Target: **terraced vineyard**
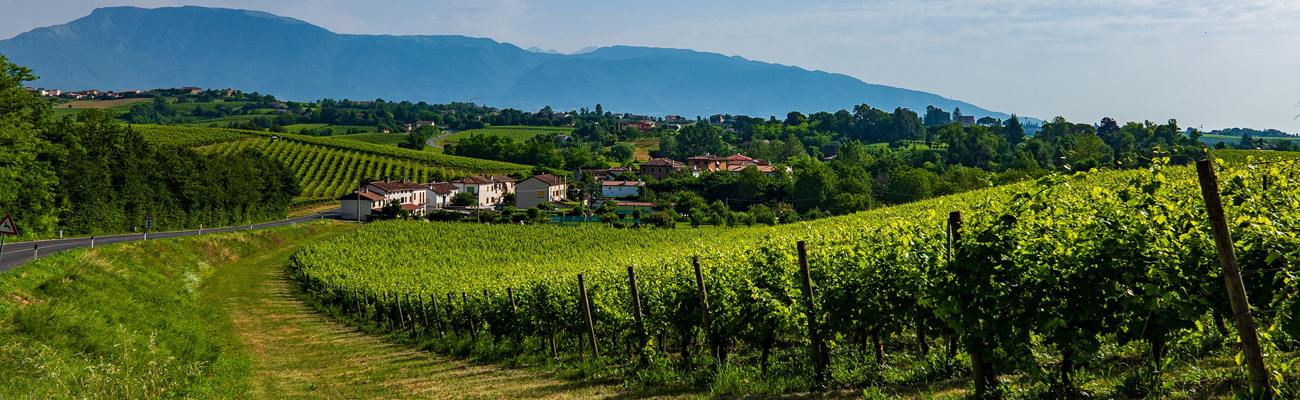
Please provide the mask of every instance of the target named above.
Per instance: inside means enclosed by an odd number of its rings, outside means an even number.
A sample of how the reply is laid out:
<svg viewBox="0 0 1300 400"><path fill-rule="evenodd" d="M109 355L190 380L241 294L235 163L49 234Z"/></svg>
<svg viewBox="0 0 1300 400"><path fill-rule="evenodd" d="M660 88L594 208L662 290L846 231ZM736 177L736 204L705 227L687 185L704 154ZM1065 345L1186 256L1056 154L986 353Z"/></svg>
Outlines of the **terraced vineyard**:
<svg viewBox="0 0 1300 400"><path fill-rule="evenodd" d="M274 140L258 138L232 141L206 147L204 149L225 154L247 150L264 152L283 161L296 173L304 192L295 200L295 204L329 201L355 189L358 177L401 179L423 182L446 179L450 176L465 175L464 171L447 170L411 160L406 160L316 145L305 144L287 140Z"/></svg>
<svg viewBox="0 0 1300 400"><path fill-rule="evenodd" d="M1089 173L991 189L808 223L722 231L643 231L390 222L371 225L351 235L311 246L294 256L295 276L324 304L375 329L408 332L449 349L499 358L511 354L603 354L594 368L620 372L620 365L640 364L621 377L633 385L704 384L719 394L771 393L820 387L901 388L966 376L971 367L983 377L976 386L991 396L1009 390L1054 399L1085 393L1104 398L1200 394L1227 396L1245 386L1235 335L1221 321L1232 316L1194 171L1190 166L1156 167L1146 170ZM1300 162L1246 158L1219 172L1241 269L1256 273L1246 285L1259 322L1274 386L1287 397L1298 394L1295 348L1300 328L1294 321L1300 284L1287 270L1300 248ZM950 211L963 211L963 223L949 223ZM628 281L631 267L637 272L638 295ZM951 246L945 225L956 227Z"/></svg>

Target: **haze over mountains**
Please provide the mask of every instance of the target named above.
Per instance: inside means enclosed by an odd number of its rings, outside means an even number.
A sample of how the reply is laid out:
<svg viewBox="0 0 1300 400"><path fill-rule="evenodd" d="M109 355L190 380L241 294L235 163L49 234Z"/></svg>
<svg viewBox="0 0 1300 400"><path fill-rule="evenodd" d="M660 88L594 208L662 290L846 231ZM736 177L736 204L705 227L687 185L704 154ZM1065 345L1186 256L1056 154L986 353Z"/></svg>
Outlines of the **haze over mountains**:
<svg viewBox="0 0 1300 400"><path fill-rule="evenodd" d="M958 106L965 115L1004 117L1008 115L929 93L866 83L849 76L689 50L622 46L607 47L566 55L538 49L527 50L488 39L457 36L340 35L302 21L255 11L195 7L157 8L113 7L95 10L88 16L63 25L37 29L0 42L0 54L35 70L42 79L30 85L67 90L93 89L120 90L191 86L257 91L292 100L332 98L403 100L437 102L466 101L532 111L548 105L560 110L603 105L605 109L654 115L677 114L690 117L720 113L783 116L790 111L835 111L863 103L888 111L900 106L922 113L929 104L949 111Z"/></svg>

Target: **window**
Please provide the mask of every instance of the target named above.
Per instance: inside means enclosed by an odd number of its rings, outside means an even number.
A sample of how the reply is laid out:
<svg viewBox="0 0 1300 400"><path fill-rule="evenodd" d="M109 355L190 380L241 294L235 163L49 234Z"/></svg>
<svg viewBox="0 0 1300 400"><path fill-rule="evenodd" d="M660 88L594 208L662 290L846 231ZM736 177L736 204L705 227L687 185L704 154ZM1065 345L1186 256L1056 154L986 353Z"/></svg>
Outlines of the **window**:
<svg viewBox="0 0 1300 400"><path fill-rule="evenodd" d="M536 197L538 198L542 198L544 197L544 193L542 191L538 191Z"/></svg>

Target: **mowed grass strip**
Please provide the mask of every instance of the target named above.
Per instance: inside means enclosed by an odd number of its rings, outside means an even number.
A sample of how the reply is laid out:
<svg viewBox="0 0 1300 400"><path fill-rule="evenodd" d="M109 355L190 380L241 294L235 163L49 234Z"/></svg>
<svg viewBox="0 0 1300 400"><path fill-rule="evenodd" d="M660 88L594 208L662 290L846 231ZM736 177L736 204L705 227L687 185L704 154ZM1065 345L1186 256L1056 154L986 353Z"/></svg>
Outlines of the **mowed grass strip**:
<svg viewBox="0 0 1300 400"><path fill-rule="evenodd" d="M280 399L529 398L608 398L626 395L618 386L593 382L577 382L558 379L549 373L526 369L508 369L485 364L476 364L423 351L406 343L370 334L336 322L302 301L286 272L289 258L306 240L287 244L273 251L240 260L221 269L203 288L203 297L218 303L215 307L231 316L232 326L251 362L251 398ZM341 230L331 230L311 239L320 240L338 234Z"/></svg>

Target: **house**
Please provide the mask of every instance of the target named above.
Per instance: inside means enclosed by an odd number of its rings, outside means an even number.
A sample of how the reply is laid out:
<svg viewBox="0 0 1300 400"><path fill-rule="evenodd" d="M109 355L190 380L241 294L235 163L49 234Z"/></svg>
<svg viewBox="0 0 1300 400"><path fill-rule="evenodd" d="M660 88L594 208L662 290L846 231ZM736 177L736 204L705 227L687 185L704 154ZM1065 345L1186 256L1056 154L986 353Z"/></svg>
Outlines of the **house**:
<svg viewBox="0 0 1300 400"><path fill-rule="evenodd" d="M515 183L513 179L506 177L494 177L470 176L451 181L450 183L454 185L461 191L474 195L478 199L476 207L487 207L494 206L501 203L504 199L504 195L508 193L513 193ZM494 180L494 178L503 178L509 181L502 181Z"/></svg>
<svg viewBox="0 0 1300 400"><path fill-rule="evenodd" d="M663 158L653 158L639 165L639 173L644 176L650 176L660 180L665 179L673 172L685 167L686 165L680 162L671 159Z"/></svg>
<svg viewBox="0 0 1300 400"><path fill-rule="evenodd" d="M184 87L180 90L187 91L191 94L197 94L202 93L202 89L198 87Z"/></svg>
<svg viewBox="0 0 1300 400"><path fill-rule="evenodd" d="M549 174L543 174L531 177L517 183L516 187L516 207L521 209L532 208L542 203L557 202L564 200L567 190L567 184L562 178Z"/></svg>
<svg viewBox="0 0 1300 400"><path fill-rule="evenodd" d="M508 176L501 175L489 176L489 178L500 185L504 195L504 193L515 193L516 189L515 188L517 182L518 181Z"/></svg>
<svg viewBox="0 0 1300 400"><path fill-rule="evenodd" d="M362 189L345 195L337 199L341 201L340 213L343 220L367 220L372 213L381 209L386 201L385 196Z"/></svg>
<svg viewBox="0 0 1300 400"><path fill-rule="evenodd" d="M430 195L429 185L411 182L404 181L389 181L373 182L364 187L367 191L384 196L384 204L395 201L405 210L416 216L424 216Z"/></svg>
<svg viewBox="0 0 1300 400"><path fill-rule="evenodd" d="M976 120L974 116L967 116L963 115L959 117L958 122L960 122L964 127L968 127L976 124Z"/></svg>
<svg viewBox="0 0 1300 400"><path fill-rule="evenodd" d="M759 171L770 177L774 175L775 170L773 166L769 165L761 165L749 164L747 165L734 165L728 167L728 171L732 173L734 177L737 176L743 171L751 166L755 168Z"/></svg>
<svg viewBox="0 0 1300 400"><path fill-rule="evenodd" d="M442 209L449 205L455 194L460 192L458 188L454 184L448 183L429 183L427 188L429 198L425 205L426 209Z"/></svg>
<svg viewBox="0 0 1300 400"><path fill-rule="evenodd" d="M706 155L690 157L687 160L687 166L694 171L715 171L726 170L729 164L729 159L726 157L715 156L708 154L704 154Z"/></svg>
<svg viewBox="0 0 1300 400"><path fill-rule="evenodd" d="M605 181L601 183L601 192L602 196L610 198L630 196L637 196L640 192L640 188L644 187L645 182L639 181Z"/></svg>
<svg viewBox="0 0 1300 400"><path fill-rule="evenodd" d="M645 132L652 130L659 125L655 122L648 119L637 120L628 122L619 122L619 129L624 129L631 128L639 130Z"/></svg>

